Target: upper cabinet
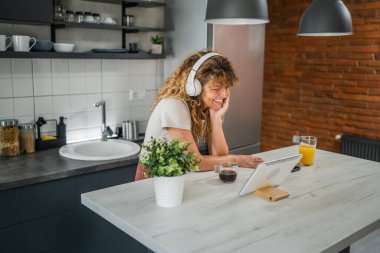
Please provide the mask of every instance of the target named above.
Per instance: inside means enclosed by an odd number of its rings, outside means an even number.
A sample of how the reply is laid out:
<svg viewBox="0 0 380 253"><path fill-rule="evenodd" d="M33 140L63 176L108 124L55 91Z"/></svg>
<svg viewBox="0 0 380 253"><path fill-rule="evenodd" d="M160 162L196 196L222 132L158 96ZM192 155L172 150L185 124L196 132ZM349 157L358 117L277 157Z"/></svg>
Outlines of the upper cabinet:
<svg viewBox="0 0 380 253"><path fill-rule="evenodd" d="M0 58L82 58L127 59L156 59L165 58L165 54L156 55L150 53L147 45L150 40L151 33L163 33L165 30L164 24L159 22L155 23L154 16L150 15L151 11L155 8L165 7L165 3L161 2L132 0L133 1L111 0L98 0L68 1L72 5L68 8L75 10L82 10L83 6L97 5L101 12L104 5L104 10L113 9L117 16L115 19L119 21L115 24L105 24L102 16L102 23L76 22L69 22L66 20L56 20L54 16L54 0L35 0L31 1L19 0L0 0L0 23L6 23L38 25L50 26L50 40L53 42L66 42L73 43L77 45L85 45L91 47L79 52L64 53L52 52L14 52L10 50L4 52L0 52ZM132 24L134 25L124 24L125 16L129 15L129 10L137 10L138 10L140 20L148 21L151 19L154 25L143 25L150 22L143 22L141 25ZM146 33L145 37L137 36L142 42L137 44L145 45L145 50L139 50L139 52L128 52L129 47L129 43L136 44L132 34L141 33ZM82 35L87 34L86 29L89 33L97 33L96 39L84 40ZM115 36L109 35L112 30ZM103 50L91 50L100 48ZM144 12L149 14L144 16ZM8 37L13 34L7 34ZM61 1L65 4L65 0ZM164 9L160 13L164 13ZM81 36L74 36L78 34Z"/></svg>
<svg viewBox="0 0 380 253"><path fill-rule="evenodd" d="M53 0L35 0L31 1L19 0L1 0L0 14L0 18L3 20L15 21L36 22L49 23L53 22Z"/></svg>

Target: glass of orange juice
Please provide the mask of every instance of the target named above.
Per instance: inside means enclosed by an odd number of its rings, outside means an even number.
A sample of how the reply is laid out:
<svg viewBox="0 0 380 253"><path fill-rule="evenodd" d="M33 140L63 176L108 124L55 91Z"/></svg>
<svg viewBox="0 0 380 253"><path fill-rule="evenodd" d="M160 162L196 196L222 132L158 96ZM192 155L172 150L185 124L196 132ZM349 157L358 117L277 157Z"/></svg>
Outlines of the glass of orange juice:
<svg viewBox="0 0 380 253"><path fill-rule="evenodd" d="M317 142L317 138L312 136L300 136L299 153L303 155L303 156L300 162L303 165L308 166L313 165L315 154Z"/></svg>

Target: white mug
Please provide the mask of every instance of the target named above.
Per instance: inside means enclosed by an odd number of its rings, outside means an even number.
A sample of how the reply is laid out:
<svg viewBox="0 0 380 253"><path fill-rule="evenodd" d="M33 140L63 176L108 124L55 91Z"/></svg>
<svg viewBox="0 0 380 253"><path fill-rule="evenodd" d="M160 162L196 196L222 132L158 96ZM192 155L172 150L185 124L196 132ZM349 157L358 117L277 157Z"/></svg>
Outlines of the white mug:
<svg viewBox="0 0 380 253"><path fill-rule="evenodd" d="M10 37L5 36L7 35L0 35L0 51L6 51L9 46L11 46L12 42L12 38ZM7 46L7 39L9 39L9 43Z"/></svg>
<svg viewBox="0 0 380 253"><path fill-rule="evenodd" d="M36 41L36 39L32 37L19 35L14 35L12 36L13 42L14 51L27 52L29 52L31 48L35 45ZM30 41L33 41L33 43L30 47Z"/></svg>

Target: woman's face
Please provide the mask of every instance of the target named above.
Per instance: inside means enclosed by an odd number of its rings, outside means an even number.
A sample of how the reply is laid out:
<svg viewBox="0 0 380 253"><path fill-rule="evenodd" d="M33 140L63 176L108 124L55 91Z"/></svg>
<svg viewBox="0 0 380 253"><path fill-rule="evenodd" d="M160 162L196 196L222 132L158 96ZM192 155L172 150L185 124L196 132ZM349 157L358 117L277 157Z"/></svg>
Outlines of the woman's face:
<svg viewBox="0 0 380 253"><path fill-rule="evenodd" d="M205 109L210 108L214 109L215 110L219 110L222 106L226 98L229 96L230 92L228 87L222 85L215 80L212 79L206 83L203 87L202 89L201 98L205 106Z"/></svg>

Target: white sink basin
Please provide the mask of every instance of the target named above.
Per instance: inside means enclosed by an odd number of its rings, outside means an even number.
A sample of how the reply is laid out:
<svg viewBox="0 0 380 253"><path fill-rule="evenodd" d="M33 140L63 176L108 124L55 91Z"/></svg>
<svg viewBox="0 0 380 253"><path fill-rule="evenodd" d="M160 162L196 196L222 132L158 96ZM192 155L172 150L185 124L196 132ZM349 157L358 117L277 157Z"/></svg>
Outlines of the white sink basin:
<svg viewBox="0 0 380 253"><path fill-rule="evenodd" d="M70 144L64 146L59 149L59 154L64 157L72 159L81 160L91 161L110 160L114 159L125 158L137 154L140 150L140 146L137 144L129 141L119 140L109 140L105 142L99 140L93 141L80 143Z"/></svg>

